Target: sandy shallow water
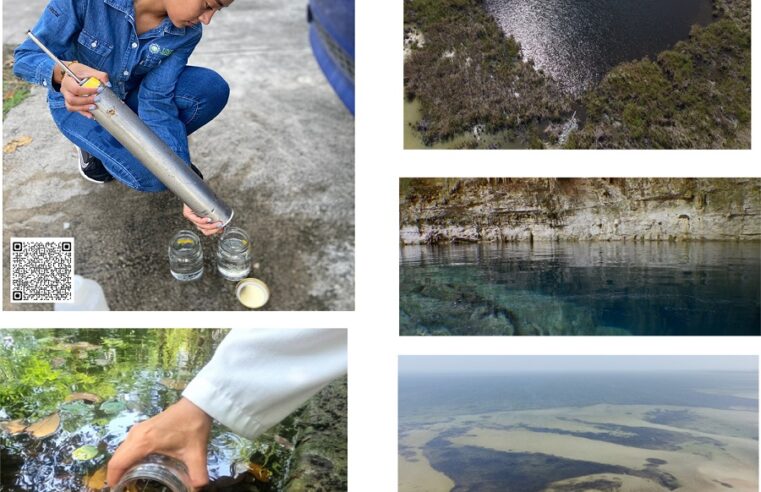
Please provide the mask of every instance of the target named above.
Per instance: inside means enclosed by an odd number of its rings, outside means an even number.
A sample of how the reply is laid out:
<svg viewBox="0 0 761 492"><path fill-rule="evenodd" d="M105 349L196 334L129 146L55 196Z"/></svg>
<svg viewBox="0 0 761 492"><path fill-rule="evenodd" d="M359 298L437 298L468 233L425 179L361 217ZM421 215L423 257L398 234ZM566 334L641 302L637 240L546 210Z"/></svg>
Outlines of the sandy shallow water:
<svg viewBox="0 0 761 492"><path fill-rule="evenodd" d="M758 491L758 441L751 438L758 433L758 418L755 412L735 410L720 410L703 408L637 405L595 405L578 408L562 408L459 416L434 423L412 424L400 434L400 448L405 451L399 458L399 492L450 492L456 483L450 478L433 468L423 454L424 447L443 432L456 428L468 427L467 432L447 439L457 446L472 446L506 452L548 454L562 458L622 466L636 470L644 469L648 459L665 460L657 469L674 475L681 483L680 492L702 492L723 491L744 492ZM680 450L646 449L593 439L549 432L537 432L523 428L500 429L506 426L542 427L564 431L606 433L595 424L609 424L674 432L690 439L679 444ZM556 482L545 490L551 491L559 487L593 479L605 479L620 483L620 491L662 491L667 489L652 480L635 476L606 473L572 478ZM702 430L652 423L644 420L647 413L657 409L674 411L687 410L693 415ZM624 430L609 432L627 434ZM451 476L456 479L456 469Z"/></svg>

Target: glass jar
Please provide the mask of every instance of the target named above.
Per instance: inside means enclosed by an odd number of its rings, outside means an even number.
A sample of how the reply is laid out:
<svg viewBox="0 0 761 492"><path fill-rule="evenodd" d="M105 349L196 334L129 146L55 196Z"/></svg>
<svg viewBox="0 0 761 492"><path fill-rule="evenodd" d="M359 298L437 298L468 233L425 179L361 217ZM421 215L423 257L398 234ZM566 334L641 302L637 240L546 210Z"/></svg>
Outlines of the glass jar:
<svg viewBox="0 0 761 492"><path fill-rule="evenodd" d="M180 281L192 281L200 278L203 274L203 251L200 239L194 232L187 230L181 230L172 238L169 244L168 250L170 269L173 277Z"/></svg>
<svg viewBox="0 0 761 492"><path fill-rule="evenodd" d="M251 261L252 257L250 241L248 234L242 229L235 227L229 227L224 232L218 242L216 258L218 271L223 278L232 281L238 281L246 277L251 269Z"/></svg>
<svg viewBox="0 0 761 492"><path fill-rule="evenodd" d="M112 490L114 492L126 492L134 490L147 491L190 492L193 490L187 468L183 462L165 455L151 454L127 471Z"/></svg>

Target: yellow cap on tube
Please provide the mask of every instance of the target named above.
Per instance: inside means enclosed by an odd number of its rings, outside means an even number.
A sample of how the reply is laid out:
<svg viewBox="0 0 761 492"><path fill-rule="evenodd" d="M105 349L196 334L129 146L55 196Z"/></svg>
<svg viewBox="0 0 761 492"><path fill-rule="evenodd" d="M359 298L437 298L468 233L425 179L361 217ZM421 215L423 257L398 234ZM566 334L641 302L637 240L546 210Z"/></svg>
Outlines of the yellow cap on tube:
<svg viewBox="0 0 761 492"><path fill-rule="evenodd" d="M89 77L81 86L87 88L96 88L101 86L101 82L97 78L93 77Z"/></svg>

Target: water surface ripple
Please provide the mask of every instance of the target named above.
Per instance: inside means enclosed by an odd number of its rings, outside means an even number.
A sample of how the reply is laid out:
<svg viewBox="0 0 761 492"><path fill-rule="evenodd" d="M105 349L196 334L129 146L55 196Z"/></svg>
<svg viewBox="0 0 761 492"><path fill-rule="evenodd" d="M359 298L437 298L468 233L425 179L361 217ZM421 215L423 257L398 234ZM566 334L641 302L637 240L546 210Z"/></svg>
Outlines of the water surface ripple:
<svg viewBox="0 0 761 492"><path fill-rule="evenodd" d="M505 33L512 36L521 43L525 58L534 60L536 67L543 70L555 79L568 92L577 95L595 84L616 64L654 55L673 46L678 41L687 38L692 24L706 25L712 20L712 4L710 0L483 0L487 11L493 15Z"/></svg>

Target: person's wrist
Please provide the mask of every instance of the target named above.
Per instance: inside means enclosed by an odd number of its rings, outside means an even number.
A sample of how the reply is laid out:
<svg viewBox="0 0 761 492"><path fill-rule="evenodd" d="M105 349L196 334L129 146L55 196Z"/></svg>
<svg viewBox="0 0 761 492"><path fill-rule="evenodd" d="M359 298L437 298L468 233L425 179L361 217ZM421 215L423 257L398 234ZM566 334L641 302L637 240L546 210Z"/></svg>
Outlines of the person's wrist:
<svg viewBox="0 0 761 492"><path fill-rule="evenodd" d="M207 431L210 430L212 421L211 417L200 408L187 398L182 397L175 405L188 424L198 430L203 430Z"/></svg>
<svg viewBox="0 0 761 492"><path fill-rule="evenodd" d="M79 62L75 60L67 62L64 62L65 66L70 70L72 70L72 66L79 63ZM61 81L68 75L68 72L62 67L60 67L60 71Z"/></svg>

